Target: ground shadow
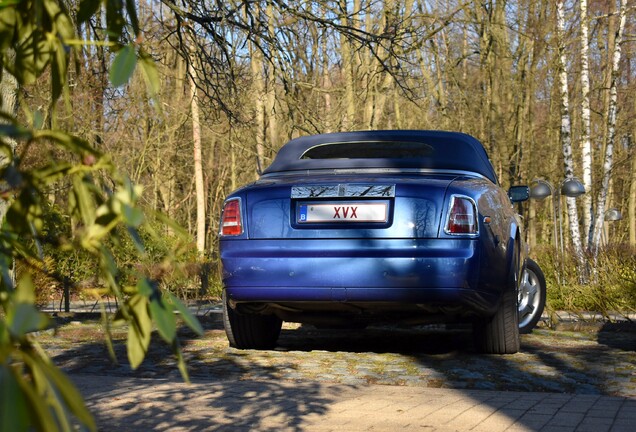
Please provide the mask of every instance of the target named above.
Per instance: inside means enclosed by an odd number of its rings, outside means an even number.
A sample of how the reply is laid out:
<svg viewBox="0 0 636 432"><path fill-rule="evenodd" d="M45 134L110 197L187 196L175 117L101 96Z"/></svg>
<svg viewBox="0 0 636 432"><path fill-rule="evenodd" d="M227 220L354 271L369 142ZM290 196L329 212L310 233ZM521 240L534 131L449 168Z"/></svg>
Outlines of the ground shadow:
<svg viewBox="0 0 636 432"><path fill-rule="evenodd" d="M598 334L598 342L603 345L625 351L636 352L636 322L613 322L604 323Z"/></svg>
<svg viewBox="0 0 636 432"><path fill-rule="evenodd" d="M194 413L188 405L187 390L172 388L170 384L182 382L172 351L155 336L145 362L135 371L131 370L126 357L125 340L115 341L116 364L109 361L106 347L102 342L79 343L63 349L50 346L55 362L72 376L103 376L124 382L128 379L146 378L145 389L91 386L83 395L94 402L93 411L103 427L112 430L219 430L230 427L234 430L272 430L268 422L273 418L280 419L292 430L302 430L308 415L319 416L326 412L338 395L325 395L324 388L336 386L351 387L378 384L430 387L443 387L464 390L532 391L597 395L602 394L618 395L621 381L613 375L622 367L629 368L635 359L634 340L636 333L608 325L594 333L569 335L567 339L559 339L559 333L541 330L522 338L522 353L508 356L482 355L475 351L470 330L466 328L444 329L440 327L403 328L397 327L370 327L364 330L320 330L310 326L283 329L276 350L259 351L230 349L227 345L220 316L202 317L205 334L200 338L184 327L179 330L190 375L194 383L205 384L210 396ZM124 396L138 391L140 399L120 405L115 420L100 415L99 401ZM152 401L143 400L143 391L148 392L151 386ZM522 419L520 426L536 427L535 423L524 424Z"/></svg>

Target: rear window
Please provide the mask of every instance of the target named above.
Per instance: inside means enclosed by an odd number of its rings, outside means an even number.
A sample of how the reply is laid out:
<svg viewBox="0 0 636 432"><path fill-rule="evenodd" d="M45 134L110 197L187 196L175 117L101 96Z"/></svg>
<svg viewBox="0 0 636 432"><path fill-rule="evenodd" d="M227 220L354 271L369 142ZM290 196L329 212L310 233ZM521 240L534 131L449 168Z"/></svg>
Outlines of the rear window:
<svg viewBox="0 0 636 432"><path fill-rule="evenodd" d="M301 157L301 159L419 159L432 156L435 152L432 146L424 143L416 142L385 142L351 142L322 144L308 149Z"/></svg>

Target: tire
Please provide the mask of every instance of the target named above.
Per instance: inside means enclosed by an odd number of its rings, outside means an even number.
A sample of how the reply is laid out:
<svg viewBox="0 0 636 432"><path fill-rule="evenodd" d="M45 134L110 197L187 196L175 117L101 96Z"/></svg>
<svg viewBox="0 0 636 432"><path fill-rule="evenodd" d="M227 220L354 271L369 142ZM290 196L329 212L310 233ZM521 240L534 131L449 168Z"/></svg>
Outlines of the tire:
<svg viewBox="0 0 636 432"><path fill-rule="evenodd" d="M504 290L498 310L491 319L475 323L473 328L476 347L480 352L488 354L513 354L518 353L520 346L518 312L517 299L518 279L517 272L519 260L517 256L513 261L509 275L509 286Z"/></svg>
<svg viewBox="0 0 636 432"><path fill-rule="evenodd" d="M518 302L519 328L520 333L525 334L531 332L541 318L545 306L547 293L545 277L541 269L537 263L531 259L527 259L524 268L519 288Z"/></svg>
<svg viewBox="0 0 636 432"><path fill-rule="evenodd" d="M229 306L226 297L225 289L223 292L222 298L223 304L223 321L225 330L230 346L239 349L271 349L275 347L282 328L282 320L273 315L242 314L238 313Z"/></svg>

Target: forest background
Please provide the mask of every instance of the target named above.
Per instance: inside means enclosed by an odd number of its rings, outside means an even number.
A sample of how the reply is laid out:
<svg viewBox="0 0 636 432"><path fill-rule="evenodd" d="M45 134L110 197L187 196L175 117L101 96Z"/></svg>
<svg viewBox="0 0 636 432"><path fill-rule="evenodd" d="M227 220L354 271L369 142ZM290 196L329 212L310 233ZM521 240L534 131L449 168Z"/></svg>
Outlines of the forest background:
<svg viewBox="0 0 636 432"><path fill-rule="evenodd" d="M50 321L35 305L64 297L67 309L72 295L101 305L107 345L114 359L110 326L126 324L128 361L134 369L145 359L153 331L171 346L184 379L188 377L176 330L180 321L199 335L203 330L182 299L210 299L220 292L216 236L220 208L227 192L254 180L288 139L307 134L358 129L446 129L467 132L479 138L487 148L502 185L550 183L552 198L533 199L518 208L526 220L528 245L548 278L548 308L625 314L636 310L636 116L635 81L636 5L633 0L576 1L486 0L480 2L444 0L236 1L0 0L0 220L0 409L0 430L70 430L75 421L93 430L96 424L69 380L52 363L33 335L49 328ZM587 192L577 198L561 197L561 185L578 176ZM117 299L117 314L106 314L103 297Z"/></svg>
<svg viewBox="0 0 636 432"><path fill-rule="evenodd" d="M21 121L68 130L112 158L112 163L144 189L138 203L147 210L160 211L187 229L192 241L174 264L161 264L181 240L170 228L158 228L164 234L153 238L143 228L138 231L146 243L146 254L140 259L135 253L135 240L121 240L114 258L125 273L148 272L181 298L199 298L220 293L216 238L223 197L230 191L255 179L287 140L306 134L365 129L446 129L471 133L485 144L503 187L546 180L554 186L554 197L530 201L520 207L532 256L541 264L548 279L549 305L552 309L632 311L636 305L636 58L636 4L632 1L599 0L579 1L491 0L478 2L447 0L236 1L209 2L139 1L137 33L122 24L121 48L115 53L106 48L113 16L96 1L81 2L96 12L85 19L75 1L63 1L79 37L89 43L76 47L68 68L68 98L51 105L51 72L17 90L16 108ZM48 271L36 275L37 296L42 303L59 298L64 289L81 298L86 287L100 286L94 260L80 249L59 251L55 241L41 243ZM68 181L62 180L46 187L45 238L71 237L75 228L66 215ZM584 182L587 193L576 199L559 196L560 184L573 176ZM23 165L36 167L65 155L52 152L24 152ZM130 72L130 80L118 82L112 76L113 65ZM605 221L609 209L617 209L623 217L617 221ZM155 68L143 66L152 59Z"/></svg>

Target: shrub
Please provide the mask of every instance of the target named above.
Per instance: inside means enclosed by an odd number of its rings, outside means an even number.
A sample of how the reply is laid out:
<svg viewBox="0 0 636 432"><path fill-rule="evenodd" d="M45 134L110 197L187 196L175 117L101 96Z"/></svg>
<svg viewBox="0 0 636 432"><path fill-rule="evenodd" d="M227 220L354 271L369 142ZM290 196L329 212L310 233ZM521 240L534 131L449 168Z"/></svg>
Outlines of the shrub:
<svg viewBox="0 0 636 432"><path fill-rule="evenodd" d="M588 283L582 283L578 270L574 253L567 252L562 257L551 248L545 247L540 247L535 250L533 255L545 273L547 288L547 307L552 310L583 311L597 312L607 317L612 313L624 313L636 311L636 249L625 245L606 246L599 252L596 267L591 261L591 256L588 260L590 273Z"/></svg>
<svg viewBox="0 0 636 432"><path fill-rule="evenodd" d="M152 221L147 227L141 226L137 233L140 243L144 245L144 254L139 254L135 242L132 237L119 232L126 228L120 227L115 230L120 235L108 239L106 243L113 251L113 259L119 270L118 278L123 285L134 284L140 275L148 275L154 280L159 282L162 288L184 299L200 298L201 294L216 296L220 295L219 283L209 283L218 279L218 274L215 264L199 260L194 241L184 242L181 237L170 235L159 221ZM42 261L21 259L16 264L17 279L26 272L31 272L36 290L37 304L49 304L53 299L61 301L65 284L68 286L72 297L83 299L87 297L86 289L100 288L105 286L99 275L99 263L88 252L71 247L64 247L65 239L72 237L70 224L55 205L47 204L43 215L44 224L38 247L42 255ZM206 291L202 292L200 287L205 287Z"/></svg>

